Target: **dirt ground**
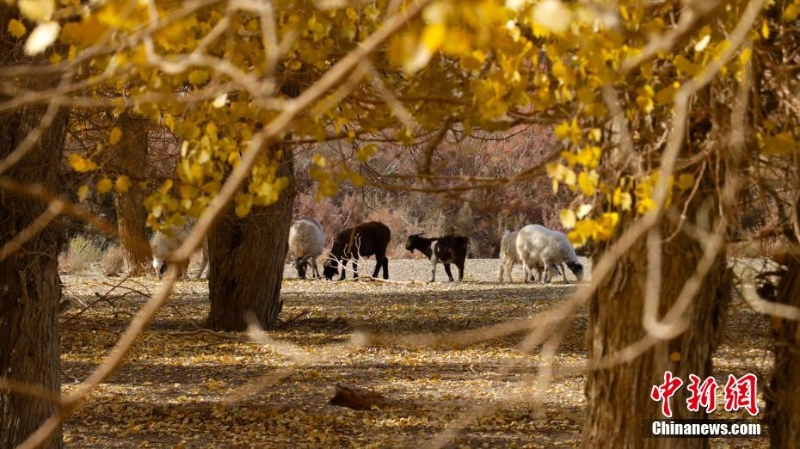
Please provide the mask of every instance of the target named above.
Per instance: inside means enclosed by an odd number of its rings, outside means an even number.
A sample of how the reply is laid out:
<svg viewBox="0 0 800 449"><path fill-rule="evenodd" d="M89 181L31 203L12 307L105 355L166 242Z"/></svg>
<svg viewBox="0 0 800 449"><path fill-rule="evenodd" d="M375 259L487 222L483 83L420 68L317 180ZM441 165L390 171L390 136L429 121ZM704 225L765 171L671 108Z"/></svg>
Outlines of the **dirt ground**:
<svg viewBox="0 0 800 449"><path fill-rule="evenodd" d="M208 311L206 280L179 282L174 297L163 308L118 372L89 397L88 402L64 424L67 447L382 447L574 447L580 444L585 400L581 373L556 377L542 396L537 393L536 376L540 355L523 353L517 347L524 335L516 334L461 347L441 345L432 347L358 347L352 343L373 332L407 336L431 333L442 335L530 317L554 307L570 295L575 286L553 285L497 284L497 260L469 260L464 283L448 283L440 265L435 284L406 281L428 279L430 267L426 260L390 260L391 282L328 282L296 279L288 266L282 292L284 303L279 330L263 334L257 343L244 334L211 332L201 328ZM66 297L72 305L61 314L63 391L70 392L105 357L133 315L157 286L154 278L122 279L96 276L63 276ZM767 321L736 299L729 317L725 340L714 362L717 381L723 385L728 374L757 373L760 389L766 383L771 361ZM557 369L578 367L587 360L583 342L587 319L582 306L566 333L552 364ZM363 388L382 394L387 404L368 410L356 410L329 404L338 383ZM713 440L713 447L767 447L767 438ZM719 410L713 418L732 418ZM370 266L360 269L361 274L371 274ZM522 277L518 266L515 279Z"/></svg>

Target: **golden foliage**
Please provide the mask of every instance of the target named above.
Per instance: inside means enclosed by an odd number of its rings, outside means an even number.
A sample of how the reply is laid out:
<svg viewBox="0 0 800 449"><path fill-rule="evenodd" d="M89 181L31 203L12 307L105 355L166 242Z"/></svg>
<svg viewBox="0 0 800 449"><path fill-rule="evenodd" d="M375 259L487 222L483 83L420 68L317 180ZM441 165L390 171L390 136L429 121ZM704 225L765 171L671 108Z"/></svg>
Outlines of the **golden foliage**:
<svg viewBox="0 0 800 449"><path fill-rule="evenodd" d="M730 35L749 3L739 0L711 12L714 20L700 20L682 29L674 20L682 15L680 4L625 0L613 5L574 3L560 1L441 0L430 2L418 16L400 26L340 84L318 95L289 123L280 138L352 143L355 163L366 163L378 148L357 141L389 131L395 144L411 145L424 141L448 119L467 134L480 130L504 130L517 123L552 122L554 135L563 144L562 158L546 167L555 191L563 183L579 198L574 205L595 205L575 223L587 220L583 234L599 238L610 235L602 214L646 213L660 207L651 195L660 169L652 157L663 126L671 121L677 90L699 77L731 48ZM242 163L242 154L267 125L328 70L413 3L379 1L364 5L331 4L320 10L294 0L273 1L267 10L213 3L199 6L167 1L149 4L114 0L65 24L60 36L66 53L52 62L86 57L92 73L107 76L102 84L131 94L134 112L162 122L186 142L177 171L177 187L149 198L151 210L199 213L221 187L228 174ZM273 203L289 183L276 174L281 152L274 142L259 142L261 151L245 187L236 194L237 212L244 214L253 206ZM747 41L716 75L717 94L730 99L755 54L752 45L777 38L781 25L764 16L754 23ZM786 123L759 130L758 142L765 157L784 157L797 149L797 126ZM327 164L315 162L309 175L318 182L320 195L335 195L339 182L364 183L357 170L340 163ZM648 159L634 170L601 171L600 167L620 146L619 123L611 124L610 112L638 129L630 138L627 160ZM671 182L667 205L675 192L688 191L696 182L694 172L667 173ZM790 22L800 14L797 0L784 4L778 16ZM50 0L29 0L40 17ZM89 171L92 163L70 158L74 168ZM95 52L98 39L115 52ZM15 25L11 32L18 38L25 30Z"/></svg>

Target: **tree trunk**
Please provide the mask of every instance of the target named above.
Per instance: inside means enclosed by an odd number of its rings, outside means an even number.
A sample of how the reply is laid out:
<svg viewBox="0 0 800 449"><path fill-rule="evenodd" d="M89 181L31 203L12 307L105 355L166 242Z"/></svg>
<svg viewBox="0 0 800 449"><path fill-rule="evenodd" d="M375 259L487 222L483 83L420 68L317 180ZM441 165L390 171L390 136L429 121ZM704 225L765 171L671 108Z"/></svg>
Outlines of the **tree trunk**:
<svg viewBox="0 0 800 449"><path fill-rule="evenodd" d="M650 398L652 386L663 384L665 371L670 371L685 383L670 401L674 419L703 418L707 416L702 406L699 412L689 412L687 405L689 373L704 379L712 372L712 355L719 342L724 314L729 303L731 275L726 266L725 255L720 253L687 312L690 322L686 332L669 341L662 341L635 359L609 368L589 372L586 387L588 406L584 434L584 447L645 448L708 447L708 439L680 438L645 438L644 419L664 419L660 403ZM588 305L589 323L587 334L589 359L596 359L620 350L637 341L646 334L642 326L643 302L646 279L646 239L642 238L634 244L630 251L619 259L614 269L602 283ZM679 232L675 237L664 242L662 252L662 280L659 319L675 301L685 281L690 278L702 254L702 248L696 241ZM673 230L663 227L665 237Z"/></svg>
<svg viewBox="0 0 800 449"><path fill-rule="evenodd" d="M241 331L247 328L246 314L252 313L264 329L274 329L282 306L280 291L287 250L288 233L291 223L294 194L294 178L291 154L287 149L278 176L289 176L290 184L281 194L277 203L267 207L254 207L248 216L241 218L237 217L232 206L228 208L224 216L220 217L209 235L210 270L209 285L211 307L207 324L213 329L231 331Z"/></svg>
<svg viewBox="0 0 800 449"><path fill-rule="evenodd" d="M776 320L774 328L774 345L775 361L768 389L765 393L766 405L766 419L769 429L771 448L794 448L800 446L800 375L800 328L797 321L789 320ZM787 266L787 271L781 279L778 287L777 302L800 308L800 261L793 257Z"/></svg>
<svg viewBox="0 0 800 449"><path fill-rule="evenodd" d="M150 249L147 244L146 223L147 214L143 205L145 198L145 191L139 185L139 181L146 178L149 121L125 113L119 117L118 123L122 132L122 136L116 148L113 160L113 169L117 171L119 175L127 175L132 181L131 186L127 192L116 192L115 196L120 244L125 265L124 269L128 274L137 275L143 274L152 257Z"/></svg>
<svg viewBox="0 0 800 449"><path fill-rule="evenodd" d="M58 309L61 291L57 262L61 238L58 230L50 226L26 242L21 249L0 261L0 377L35 386L58 396L60 391L60 373L58 319ZM44 133L38 143L17 163L2 175L22 184L38 184L53 192L58 189L58 175L69 112L65 109L58 112L53 123ZM48 417L58 412L58 405L18 393L0 389L0 447L8 448L17 446L36 430ZM47 210L47 205L37 200L0 190L0 248ZM44 107L36 106L0 115L0 159L9 155L43 115ZM49 442L47 447L61 447L60 429ZM0 20L9 21L0 14Z"/></svg>

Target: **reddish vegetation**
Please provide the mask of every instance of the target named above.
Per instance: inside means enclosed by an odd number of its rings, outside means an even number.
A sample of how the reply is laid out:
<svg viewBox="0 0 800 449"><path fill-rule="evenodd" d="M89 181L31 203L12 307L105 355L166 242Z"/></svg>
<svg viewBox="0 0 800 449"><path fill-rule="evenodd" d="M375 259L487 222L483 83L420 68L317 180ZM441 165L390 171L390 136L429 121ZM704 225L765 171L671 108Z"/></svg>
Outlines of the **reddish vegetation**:
<svg viewBox="0 0 800 449"><path fill-rule="evenodd" d="M510 138L470 139L455 143L443 143L432 153L430 167L434 176L429 180L418 177L425 155L422 149L387 146L357 170L371 181L362 188L343 183L338 194L320 201L316 200L316 184L307 177L312 151L297 153L296 165L299 193L295 201L294 216L314 216L323 226L329 247L336 230L365 221L379 221L387 224L393 233L388 252L390 257L409 256L403 245L410 234L424 232L433 235L452 233L468 235L470 239L470 257L492 257L498 255L500 239L504 229L518 229L526 224L537 223L559 230L558 209L567 206L571 195L565 188L554 195L551 182L545 175L544 164L559 154L559 147L548 130L527 127L514 130ZM314 151L325 156L331 164L346 164L353 170L354 165L340 148L320 147ZM472 190L461 190L463 186L483 183L488 187Z"/></svg>

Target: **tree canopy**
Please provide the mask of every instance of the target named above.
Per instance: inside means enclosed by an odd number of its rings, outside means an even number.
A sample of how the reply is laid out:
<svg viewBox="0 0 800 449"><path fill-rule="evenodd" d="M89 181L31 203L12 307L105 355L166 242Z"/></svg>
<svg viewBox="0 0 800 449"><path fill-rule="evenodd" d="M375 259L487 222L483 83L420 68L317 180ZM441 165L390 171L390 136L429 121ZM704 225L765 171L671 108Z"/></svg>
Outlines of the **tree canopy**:
<svg viewBox="0 0 800 449"><path fill-rule="evenodd" d="M380 142L434 146L446 131L465 137L478 130L499 131L524 123L551 123L564 147L560 160L546 166L555 186L563 182L580 198L573 210L563 210L562 221L574 243L611 237L622 212L645 213L670 200L672 189L691 190L697 183L701 160L675 166L674 159L665 172L656 158L667 148L676 157L682 143L675 138L688 124L713 119L730 106L754 56L766 83L792 88L793 78L778 66L773 49L794 42L800 1L767 5L760 1L567 3L559 1L377 1L364 4L332 1L220 2L108 1L90 4L33 0L19 3L24 19L9 22L9 33L24 43L27 54L46 52L51 63L46 72L70 74L55 91L20 90L12 80L35 69L19 65L5 75L5 92L15 94L9 106L43 101L131 110L168 127L183 139L177 182L165 181L148 200L151 226L178 219L177 211L200 215L238 165L253 166L245 188L235 192L236 212L243 216L254 205L271 205L288 183L275 173L284 147L276 143L341 140L353 144L354 160L332 161L317 156L310 171L324 195L335 194L339 182L363 183L365 179L353 167L374 155ZM796 147L797 120L772 120L766 104L752 109L752 149L766 158L784 157ZM126 189L129 179L98 179L97 190ZM95 168L90 156L72 154L69 161L77 171ZM714 98L692 95L710 82ZM117 127L109 133L106 146L113 146L121 137ZM423 158L419 175L435 176ZM610 168L599 169L603 159L612 161Z"/></svg>

